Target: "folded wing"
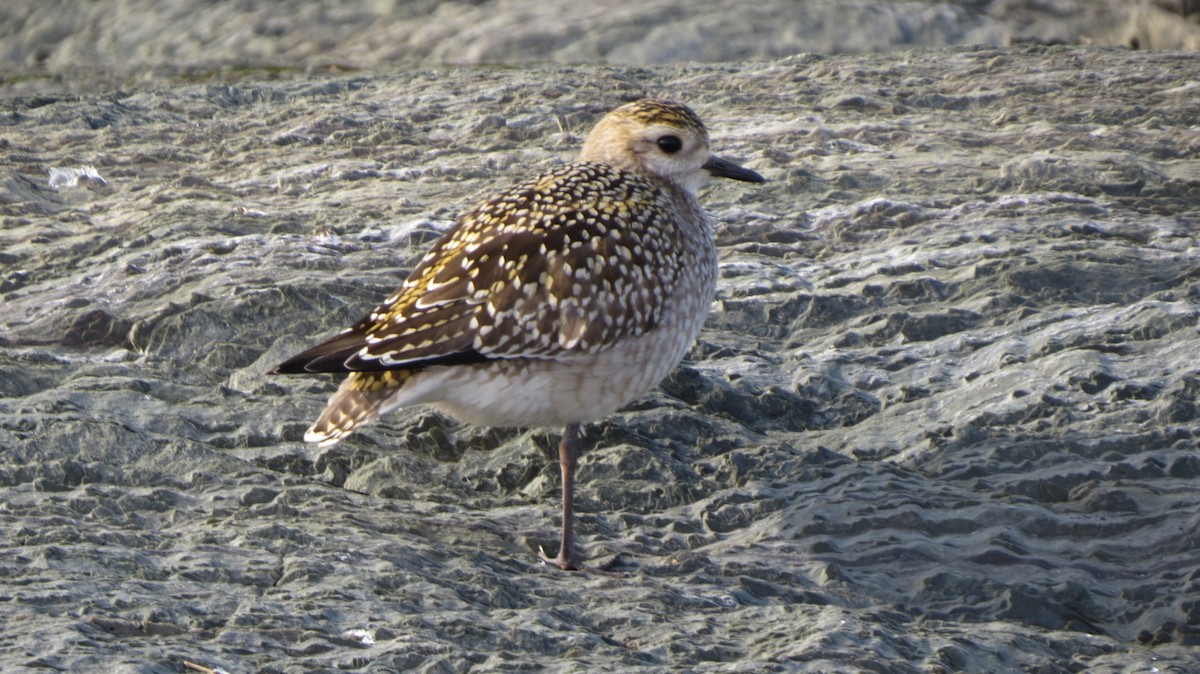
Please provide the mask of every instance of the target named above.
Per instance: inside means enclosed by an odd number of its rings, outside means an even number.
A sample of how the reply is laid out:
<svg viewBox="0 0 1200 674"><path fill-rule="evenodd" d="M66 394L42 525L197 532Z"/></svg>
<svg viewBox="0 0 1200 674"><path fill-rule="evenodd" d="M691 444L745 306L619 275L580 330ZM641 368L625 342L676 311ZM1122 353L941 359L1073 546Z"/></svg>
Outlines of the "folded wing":
<svg viewBox="0 0 1200 674"><path fill-rule="evenodd" d="M339 335L280 364L274 373L413 371L433 365L477 363L499 358L555 358L573 351L601 351L626 336L642 334L657 325L666 299L673 293L681 264L670 241L680 233L657 188L645 179L599 164L568 164L500 194L467 213L454 228L438 240L400 288L375 310Z"/></svg>

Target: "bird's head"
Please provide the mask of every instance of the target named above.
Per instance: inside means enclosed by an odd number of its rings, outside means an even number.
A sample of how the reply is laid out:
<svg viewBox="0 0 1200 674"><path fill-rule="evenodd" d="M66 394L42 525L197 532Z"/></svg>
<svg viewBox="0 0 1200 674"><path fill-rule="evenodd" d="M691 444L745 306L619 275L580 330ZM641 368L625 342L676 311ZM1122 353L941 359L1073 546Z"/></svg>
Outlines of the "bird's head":
<svg viewBox="0 0 1200 674"><path fill-rule="evenodd" d="M765 182L764 178L755 172L713 155L710 150L708 132L702 121L690 108L678 103L655 99L643 99L621 106L608 113L594 128L585 142L580 159L608 164L623 169L659 178L677 185L694 194L712 175L750 182Z"/></svg>

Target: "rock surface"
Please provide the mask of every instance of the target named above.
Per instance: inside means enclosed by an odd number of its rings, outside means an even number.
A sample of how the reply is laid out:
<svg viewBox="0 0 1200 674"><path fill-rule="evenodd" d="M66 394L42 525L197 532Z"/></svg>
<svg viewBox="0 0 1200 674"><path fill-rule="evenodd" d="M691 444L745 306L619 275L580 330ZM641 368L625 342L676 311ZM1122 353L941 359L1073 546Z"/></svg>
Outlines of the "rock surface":
<svg viewBox="0 0 1200 674"><path fill-rule="evenodd" d="M1200 132L1195 121L1200 55L1091 48L959 48L861 56L811 56L709 66L465 68L211 84L165 83L78 95L39 93L5 98L0 123L0 489L0 670L177 672L188 662L231 671L636 671L1195 671L1200 640L1199 333ZM716 308L689 360L654 396L585 431L580 491L581 539L592 556L626 552L628 579L565 574L536 562L536 546L553 542L557 524L556 430L477 430L419 408L394 414L328 451L308 450L299 439L334 385L328 378L266 378L268 367L363 315L401 280L430 241L479 196L571 157L604 110L648 94L686 100L710 123L716 149L769 177L767 185L715 184L704 199L717 218L723 280ZM86 72L63 90L89 89Z"/></svg>
<svg viewBox="0 0 1200 674"><path fill-rule="evenodd" d="M398 64L600 63L642 65L775 58L802 52L850 53L958 45L1070 44L1115 45L1147 49L1200 49L1200 1L1182 0L847 0L695 0L613 0L599 5L571 0L475 0L468 2L373 0L285 0L274 2L192 2L188 0L104 0L81 3L65 0L9 0L0 12L0 79L6 63L33 67L6 78L9 86L79 85L79 72L98 67L136 81L181 69L199 79L265 65L274 71L311 68L362 69Z"/></svg>

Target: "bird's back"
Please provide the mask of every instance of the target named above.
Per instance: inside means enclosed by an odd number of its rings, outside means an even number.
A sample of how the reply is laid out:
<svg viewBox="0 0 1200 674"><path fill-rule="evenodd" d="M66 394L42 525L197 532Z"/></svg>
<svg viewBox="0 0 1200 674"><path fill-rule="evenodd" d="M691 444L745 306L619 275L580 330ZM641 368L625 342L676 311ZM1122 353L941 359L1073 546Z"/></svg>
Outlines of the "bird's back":
<svg viewBox="0 0 1200 674"><path fill-rule="evenodd" d="M435 243L400 288L363 319L334 338L283 363L278 372L314 371L351 372L342 388L342 405L332 404L310 432L309 440L337 439L364 421L397 406L429 402L464 420L491 425L551 425L603 417L651 389L680 358L702 323L716 283L716 259L708 224L694 196L648 177L599 163L568 163L510 188L477 205ZM520 389L535 389L534 393L503 399Z"/></svg>

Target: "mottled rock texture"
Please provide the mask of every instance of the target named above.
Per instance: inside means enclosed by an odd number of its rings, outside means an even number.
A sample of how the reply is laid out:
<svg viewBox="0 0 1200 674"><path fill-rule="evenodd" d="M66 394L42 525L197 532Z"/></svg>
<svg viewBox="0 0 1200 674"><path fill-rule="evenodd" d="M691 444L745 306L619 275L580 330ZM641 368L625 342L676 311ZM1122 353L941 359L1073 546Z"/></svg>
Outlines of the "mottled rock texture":
<svg viewBox="0 0 1200 674"><path fill-rule="evenodd" d="M232 671L752 671L1194 671L1200 635L1200 454L1200 332L1200 131L1195 124L1200 55L1040 46L953 49L683 66L446 67L195 83L164 77L144 86L91 70L0 102L0 651L0 670L176 672L188 661ZM538 563L534 550L556 537L556 431L472 429L420 408L394 414L327 452L310 452L299 439L334 385L330 379L265 377L268 367L361 316L396 285L432 239L479 196L573 156L590 125L607 109L645 94L686 100L711 124L715 148L770 178L762 187L716 184L704 197L716 217L723 272L718 301L697 346L657 394L586 430L579 499L582 541L593 556L625 551L628 579L567 574ZM50 188L51 170L92 166L99 177Z"/></svg>

